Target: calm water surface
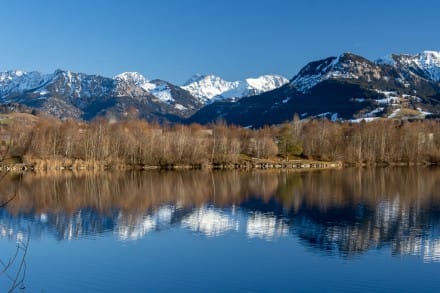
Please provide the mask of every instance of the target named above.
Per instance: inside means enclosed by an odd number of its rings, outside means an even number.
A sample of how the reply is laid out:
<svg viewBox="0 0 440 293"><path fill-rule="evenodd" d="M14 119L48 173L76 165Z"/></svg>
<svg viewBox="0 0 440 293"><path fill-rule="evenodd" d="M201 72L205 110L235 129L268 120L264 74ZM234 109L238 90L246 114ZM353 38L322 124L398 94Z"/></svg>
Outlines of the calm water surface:
<svg viewBox="0 0 440 293"><path fill-rule="evenodd" d="M416 168L386 168L382 169L352 169L304 173L271 171L267 172L210 172L206 171L85 174L70 173L5 177L0 183L0 204L14 198L0 210L0 292L7 292L11 287L28 292L149 292L153 291L206 292L215 291L288 292L333 291L440 292L440 169Z"/></svg>

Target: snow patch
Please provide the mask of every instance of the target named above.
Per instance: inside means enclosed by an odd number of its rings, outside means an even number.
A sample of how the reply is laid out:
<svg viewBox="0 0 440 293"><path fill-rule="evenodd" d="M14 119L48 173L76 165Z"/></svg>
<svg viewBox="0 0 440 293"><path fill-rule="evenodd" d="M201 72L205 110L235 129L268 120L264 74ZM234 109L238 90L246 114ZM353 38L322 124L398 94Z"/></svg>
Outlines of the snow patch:
<svg viewBox="0 0 440 293"><path fill-rule="evenodd" d="M168 104L174 101L175 101L171 93L171 91L168 85L164 83L159 84L155 85L155 87L151 86L149 92L154 96L160 100L161 102L168 103Z"/></svg>
<svg viewBox="0 0 440 293"><path fill-rule="evenodd" d="M400 109L396 109L392 112L393 113L389 115L388 118L394 118L400 113L401 109L399 108Z"/></svg>
<svg viewBox="0 0 440 293"><path fill-rule="evenodd" d="M322 118L332 114L331 112L323 112L325 113L321 113L315 116L315 117Z"/></svg>
<svg viewBox="0 0 440 293"><path fill-rule="evenodd" d="M426 115L430 115L433 113L429 112L422 110L419 106L417 109L421 114Z"/></svg>
<svg viewBox="0 0 440 293"><path fill-rule="evenodd" d="M364 114L362 117L365 118L369 118L374 117L379 113L383 111L384 109L383 107L379 107L369 112Z"/></svg>
<svg viewBox="0 0 440 293"><path fill-rule="evenodd" d="M399 101L400 97L398 96L397 92L393 91L387 91L375 90L376 92L381 94L385 96L385 98L379 99L376 100L377 103L381 105L385 104L386 105L397 105Z"/></svg>
<svg viewBox="0 0 440 293"><path fill-rule="evenodd" d="M183 111L183 110L187 110L188 109L184 106L180 104L176 104L174 107L178 110Z"/></svg>
<svg viewBox="0 0 440 293"><path fill-rule="evenodd" d="M349 122L355 123L359 123L363 121L367 122L371 122L379 118L380 117L364 117L366 118L361 118L349 120Z"/></svg>

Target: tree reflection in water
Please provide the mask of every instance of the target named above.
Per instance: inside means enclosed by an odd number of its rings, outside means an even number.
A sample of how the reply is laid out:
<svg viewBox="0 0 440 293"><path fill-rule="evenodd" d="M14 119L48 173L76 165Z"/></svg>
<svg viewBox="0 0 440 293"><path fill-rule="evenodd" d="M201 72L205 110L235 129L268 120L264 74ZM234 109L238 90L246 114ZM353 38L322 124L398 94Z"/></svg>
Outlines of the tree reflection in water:
<svg viewBox="0 0 440 293"><path fill-rule="evenodd" d="M28 250L30 238L30 230L29 226L25 231L18 231L4 225L0 224L0 237L7 237L15 240L15 249L7 249L10 247L2 247L3 250L11 251L10 255L4 259L0 258L0 284L5 283L8 292L14 292L26 289L24 284L26 273L26 258ZM6 189L2 190L3 198L0 202L0 211L7 207L17 196L17 187L21 176L12 176L11 178L14 183L9 186L13 189L11 190ZM0 182L7 177L7 173L3 173L0 178Z"/></svg>
<svg viewBox="0 0 440 293"><path fill-rule="evenodd" d="M194 171L119 173L85 174L66 173L54 174L27 174L19 185L16 198L0 212L1 226L17 232L24 223L31 225L32 235L51 234L61 240L93 236L102 233L114 233L120 240L135 240L155 231L177 228L183 228L210 237L216 237L228 233L242 233L251 238L274 240L280 237L299 237L305 245L323 252L349 257L368 250L389 246L395 255L415 254L423 256L425 261L440 261L440 169L422 168L375 168L369 169L349 169L334 171L300 172L277 171L253 172L230 171L226 172ZM0 184L3 191L11 188L11 180L4 180Z"/></svg>

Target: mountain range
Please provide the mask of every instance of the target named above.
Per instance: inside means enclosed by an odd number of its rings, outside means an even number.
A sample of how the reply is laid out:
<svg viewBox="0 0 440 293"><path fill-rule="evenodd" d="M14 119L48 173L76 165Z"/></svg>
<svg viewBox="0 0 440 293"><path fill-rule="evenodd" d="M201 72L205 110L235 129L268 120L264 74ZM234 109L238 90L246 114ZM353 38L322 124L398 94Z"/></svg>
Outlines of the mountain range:
<svg viewBox="0 0 440 293"><path fill-rule="evenodd" d="M122 119L126 116L131 115L151 121L164 122L180 122L189 117L204 106L215 101L227 99L233 101L246 96L260 94L266 91L274 89L288 83L288 79L275 75L267 75L256 78L250 78L243 81L236 81L230 82L212 75L201 76L197 75L192 78L183 86L178 86L163 80L149 80L137 72L126 72L111 78L61 70L57 70L51 74L43 74L39 72L26 72L17 70L0 73L0 103L4 105L23 106L39 110L60 118L69 118L90 120L98 116L105 116L109 118Z"/></svg>
<svg viewBox="0 0 440 293"><path fill-rule="evenodd" d="M215 102L204 107L188 119L189 122L207 123L220 118L227 122L247 126L258 127L268 124L275 124L291 120L296 113L300 118L321 117L326 117L333 120L341 119L355 121L376 119L380 117L389 118L408 118L421 119L429 115L440 113L440 52L426 51L416 55L398 55L394 54L387 58L371 61L363 57L350 53L345 53L337 57L331 57L309 63L304 67L286 84L274 90L250 97L245 97L234 103L222 101Z"/></svg>
<svg viewBox="0 0 440 293"><path fill-rule="evenodd" d="M60 118L70 118L88 120L101 116L117 120L129 117L136 117L156 122L207 123L221 119L229 123L247 126L258 127L268 124L274 124L289 120L296 114L301 118L324 117L334 120L339 119L357 121L362 119L371 120L381 117L388 118L425 118L428 114L440 114L440 52L425 51L415 55L395 54L373 61L351 53L345 53L337 57L330 57L309 63L289 80L279 75L265 75L240 81L227 81L213 75L195 75L182 86L176 85L164 80L150 80L135 72L126 72L111 78L95 75L58 70L51 74L43 74L39 72L9 71L0 73L0 105L10 110L23 107L48 113Z"/></svg>

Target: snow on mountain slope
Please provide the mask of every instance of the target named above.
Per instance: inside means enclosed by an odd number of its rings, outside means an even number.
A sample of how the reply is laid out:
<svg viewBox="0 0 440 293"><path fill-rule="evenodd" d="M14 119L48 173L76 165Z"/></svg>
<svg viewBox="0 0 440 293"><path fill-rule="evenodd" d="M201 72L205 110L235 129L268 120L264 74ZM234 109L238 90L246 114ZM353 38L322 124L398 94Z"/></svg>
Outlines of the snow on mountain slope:
<svg viewBox="0 0 440 293"><path fill-rule="evenodd" d="M156 83L149 83L148 91L154 96L161 101L165 103L170 103L175 101L175 100L171 92L171 90L168 84L164 82L158 82Z"/></svg>
<svg viewBox="0 0 440 293"><path fill-rule="evenodd" d="M147 104L154 108L157 113L165 111L165 114L169 114L181 116L188 116L192 114L203 106L199 99L196 98L187 91L178 86L163 80L156 79L154 80L149 80L140 74L135 72L125 72L114 77L115 85L115 92L118 97L126 97L128 96L144 104Z"/></svg>
<svg viewBox="0 0 440 293"><path fill-rule="evenodd" d="M74 73L69 71L57 70L52 74L44 74L37 72L26 72L17 70L0 73L0 98L4 98L10 96L24 95L28 93L37 94L41 96L46 96L50 94L58 96L63 95L72 99L80 99L93 96L102 96L110 91L111 84L108 84L111 79L106 78L94 75L89 75L82 73Z"/></svg>
<svg viewBox="0 0 440 293"><path fill-rule="evenodd" d="M39 87L47 83L53 76L52 74L44 75L38 72L26 72L18 70L13 71L0 72L0 99L12 94L15 94L34 89Z"/></svg>
<svg viewBox="0 0 440 293"><path fill-rule="evenodd" d="M333 57L309 63L293 78L291 83L301 92L307 92L316 85L321 82L330 79L356 79L363 78L367 80L377 80L381 78L381 70L380 66L360 56L349 53L345 53L337 57Z"/></svg>
<svg viewBox="0 0 440 293"><path fill-rule="evenodd" d="M312 116L316 116L320 113L338 113L338 117L349 119L355 117L378 115L374 110L383 107L385 112L402 104L436 114L440 108L438 103L440 87L440 52L426 51L415 55L395 55L372 62L361 56L345 53L337 57L331 57L309 63L292 78L289 85L283 86L290 81L281 76L268 75L237 81L228 81L213 75L196 75L181 87L162 80L150 80L136 72L124 72L112 78L95 75L58 70L51 74L43 74L38 72L10 71L0 73L0 103L15 103L44 111L59 117L74 117L88 120L100 115L123 117L128 108L135 108L141 118L156 121L170 121L177 122L192 116L197 117L190 121L202 123L213 121L218 117L236 123L257 125L254 120L264 123L277 123L291 118L294 113L308 113ZM213 103L217 101L234 101L243 97L258 95L264 93L261 97L243 99L238 103ZM263 101L272 103L268 109ZM257 107L258 111L250 111L251 107ZM387 97L388 92L394 92L393 96ZM196 112L201 112L199 116L194 116ZM264 119L261 113L267 113Z"/></svg>
<svg viewBox="0 0 440 293"><path fill-rule="evenodd" d="M199 99L204 102L207 102L213 98L220 95L225 92L229 91L238 87L240 82L232 82L226 81L217 76L211 75L196 75L190 79L182 88L188 91L195 97Z"/></svg>
<svg viewBox="0 0 440 293"><path fill-rule="evenodd" d="M96 75L91 75L83 73L75 73L70 71L60 70L56 70L52 78L44 88L44 90L48 90L53 93L67 97L76 104L83 103L85 99L96 98L111 94L113 85L113 81L112 79Z"/></svg>
<svg viewBox="0 0 440 293"><path fill-rule="evenodd" d="M243 81L227 81L213 75L196 75L187 82L182 88L188 91L197 98L206 103L215 100L241 98L247 96L256 95L279 87L289 82L287 79L278 75L265 75L255 78L249 78Z"/></svg>
<svg viewBox="0 0 440 293"><path fill-rule="evenodd" d="M265 75L255 78L249 78L244 81L239 81L237 87L227 91L218 96L214 97L215 100L241 98L243 97L257 95L280 87L289 82L289 80L281 76L277 75Z"/></svg>
<svg viewBox="0 0 440 293"><path fill-rule="evenodd" d="M130 85L141 89L157 98L159 101L167 103L174 101L171 91L168 85L164 82L151 82L141 74L137 72L124 72L114 77L117 83L117 89L125 89L124 85ZM141 95L141 93L137 93L137 95ZM122 91L123 93L126 91Z"/></svg>
<svg viewBox="0 0 440 293"><path fill-rule="evenodd" d="M272 90L282 86L290 81L288 79L282 76L278 75L262 75L262 76L255 78L249 78L245 80L249 87L256 90L260 93Z"/></svg>
<svg viewBox="0 0 440 293"><path fill-rule="evenodd" d="M434 51L425 51L415 55L392 55L395 62L395 65L404 67L404 68L413 72L413 73L421 75L427 79L435 81L440 82L440 52Z"/></svg>
<svg viewBox="0 0 440 293"><path fill-rule="evenodd" d="M148 80L141 74L137 72L124 72L114 77L115 80L120 81L126 82L132 84L136 86L143 86L143 85L148 83Z"/></svg>
<svg viewBox="0 0 440 293"><path fill-rule="evenodd" d="M84 99L113 94L118 97L129 96L140 101L149 94L155 97L158 101L169 104L175 102L174 91L170 88L171 84L163 81L151 81L138 72L126 72L116 75L112 79L99 76L60 70L56 71L52 74L42 74L38 72L26 72L17 70L0 73L0 98L24 93L31 90L43 97L49 96L54 94L67 96L75 105L81 105L85 103ZM215 100L239 98L259 94L279 87L289 82L286 78L278 75L265 75L255 78L249 78L243 81L226 81L214 75L207 75L203 76L197 75L190 80L185 86L181 87L195 97L199 104L205 104Z"/></svg>

